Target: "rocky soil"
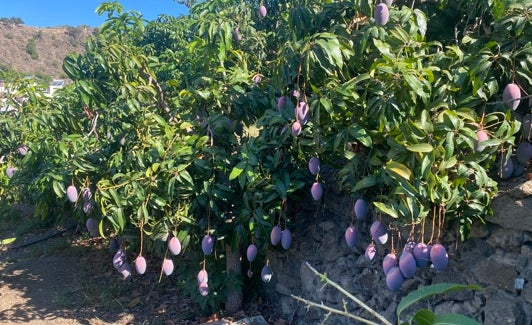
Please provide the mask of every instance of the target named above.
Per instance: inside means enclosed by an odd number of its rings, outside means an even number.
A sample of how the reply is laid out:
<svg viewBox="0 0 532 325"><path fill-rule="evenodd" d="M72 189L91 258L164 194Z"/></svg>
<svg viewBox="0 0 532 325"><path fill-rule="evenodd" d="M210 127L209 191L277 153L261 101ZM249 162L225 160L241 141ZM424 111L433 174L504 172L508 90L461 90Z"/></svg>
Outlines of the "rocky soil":
<svg viewBox="0 0 532 325"><path fill-rule="evenodd" d="M400 299L410 292L422 286L445 282L479 285L485 289L481 291L460 291L433 298L419 304L415 309L426 308L438 314L457 313L469 316L484 324L505 324L532 325L532 181L524 178L514 178L508 183L500 184L500 192L493 205L494 215L486 217L486 226L478 225L472 229L472 239L461 243L458 235L448 231L442 239L449 253L450 261L447 270L437 272L432 268L418 269L414 277L406 280L399 292L392 292L387 289L381 263L383 256L389 252L389 246L378 246L377 261L367 262L363 253L370 240L367 230L371 221L356 223L362 231L359 237L359 247L348 249L344 239L344 230L349 226L351 219L352 199L337 196L330 190L324 207L318 208L311 202L306 202L307 209L296 214L293 225L294 247L288 251L278 250L269 255L274 274L271 282L267 287L267 296L277 297L276 301L284 316L291 324L318 324L326 316L325 312L314 308L310 308L292 298L292 294L342 310L344 302L348 301L346 307L349 312L375 321L366 311L353 304L335 289L324 285L306 266L307 261L317 269L358 297L392 321L396 322L395 310ZM330 316L326 322L332 324L353 324L353 320L340 316ZM402 234L405 239L409 234Z"/></svg>

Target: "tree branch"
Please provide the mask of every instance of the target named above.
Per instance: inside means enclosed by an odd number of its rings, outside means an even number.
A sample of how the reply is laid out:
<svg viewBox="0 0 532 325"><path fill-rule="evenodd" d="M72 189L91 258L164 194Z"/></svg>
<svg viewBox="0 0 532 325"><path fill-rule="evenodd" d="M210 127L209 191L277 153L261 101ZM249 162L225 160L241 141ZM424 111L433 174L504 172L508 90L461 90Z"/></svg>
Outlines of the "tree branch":
<svg viewBox="0 0 532 325"><path fill-rule="evenodd" d="M319 276L321 280L334 287L335 288L354 302L366 310L379 320L386 325L393 325L389 321L362 301L347 291L339 285L332 280L328 279L326 275L319 272L315 269L307 262L306 263L307 267L315 274Z"/></svg>
<svg viewBox="0 0 532 325"><path fill-rule="evenodd" d="M515 101L518 101L524 99L531 98L532 96L532 95L526 95L528 96L523 96L519 98L511 99L513 100L503 101L495 101L497 102L486 103L486 105L490 105L505 104L511 103Z"/></svg>
<svg viewBox="0 0 532 325"><path fill-rule="evenodd" d="M316 307L327 311L331 313L337 314L343 316L354 319L365 324L374 325L379 325L379 324L355 315L351 314L348 312L337 309L327 306L322 303L319 304L294 295L291 295L293 298L304 303L309 306Z"/></svg>

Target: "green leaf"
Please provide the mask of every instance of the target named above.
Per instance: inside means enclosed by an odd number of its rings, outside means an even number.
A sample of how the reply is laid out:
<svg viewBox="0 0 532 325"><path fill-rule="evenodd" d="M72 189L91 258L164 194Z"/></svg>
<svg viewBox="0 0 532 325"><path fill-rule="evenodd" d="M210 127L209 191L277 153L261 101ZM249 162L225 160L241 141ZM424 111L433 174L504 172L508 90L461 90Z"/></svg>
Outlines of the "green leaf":
<svg viewBox="0 0 532 325"><path fill-rule="evenodd" d="M55 180L54 179L52 183L53 189L55 193L58 197L63 197L65 192L64 186L62 183Z"/></svg>
<svg viewBox="0 0 532 325"><path fill-rule="evenodd" d="M432 152L434 149L432 145L427 143L422 143L418 144L409 145L405 148L408 150L413 152L424 153Z"/></svg>
<svg viewBox="0 0 532 325"><path fill-rule="evenodd" d="M447 110L443 112L441 116L443 117L443 122L446 126L452 130L459 130L462 128L463 124L458 116L455 112L448 110Z"/></svg>
<svg viewBox="0 0 532 325"><path fill-rule="evenodd" d="M425 36L427 29L427 20L426 16L424 12L416 8L415 10L414 8L414 12L416 19L417 25L419 29L419 33L423 36Z"/></svg>
<svg viewBox="0 0 532 325"><path fill-rule="evenodd" d="M244 161L240 162L234 167L233 168L229 176L229 180L233 180L237 178L246 168L247 166L247 162L242 162Z"/></svg>
<svg viewBox="0 0 532 325"><path fill-rule="evenodd" d="M348 130L350 136L354 138L365 146L367 147L371 147L372 145L372 141L371 137L367 134L365 129L361 126L355 123L350 126Z"/></svg>
<svg viewBox="0 0 532 325"><path fill-rule="evenodd" d="M416 312L416 313L413 318L413 319L417 325L432 325L436 316L433 312L427 309L421 309Z"/></svg>
<svg viewBox="0 0 532 325"><path fill-rule="evenodd" d="M106 238L104 231L104 219L101 219L98 226L99 230L99 232L100 236L102 236L105 240Z"/></svg>
<svg viewBox="0 0 532 325"><path fill-rule="evenodd" d="M448 159L442 160L442 161L439 166L439 170L441 171L445 171L443 170L448 169L454 167L458 162L456 156L453 156Z"/></svg>
<svg viewBox="0 0 532 325"><path fill-rule="evenodd" d="M92 92L92 90L91 86L87 81L83 80L78 80L77 84L80 86L76 89L79 89L85 93L86 95L91 96Z"/></svg>
<svg viewBox="0 0 532 325"><path fill-rule="evenodd" d="M410 43L411 41L410 35L404 29L397 25L395 29L390 31L391 34L405 45Z"/></svg>
<svg viewBox="0 0 532 325"><path fill-rule="evenodd" d="M396 210L392 209L393 208L389 206L384 203L380 202L373 202L373 203L377 209L386 214L396 219L399 217L399 216Z"/></svg>
<svg viewBox="0 0 532 325"><path fill-rule="evenodd" d="M330 65L335 67L341 69L343 65L342 54L340 48L340 44L338 40L336 35L329 33L323 33L318 35L320 37L316 40L314 44L320 47L327 60Z"/></svg>
<svg viewBox="0 0 532 325"><path fill-rule="evenodd" d="M187 170L184 170L179 173L180 181L183 180L189 183L190 184L194 184L194 182L191 175L190 174Z"/></svg>
<svg viewBox="0 0 532 325"><path fill-rule="evenodd" d="M430 324L435 325L480 325L482 324L466 316L457 314L447 314L445 315L436 316L432 323Z"/></svg>
<svg viewBox="0 0 532 325"><path fill-rule="evenodd" d="M405 73L403 76L405 80L410 87L419 97L423 98L427 98L430 96L422 89L424 88L424 84L418 78L418 77L410 73Z"/></svg>
<svg viewBox="0 0 532 325"><path fill-rule="evenodd" d="M16 237L10 237L12 238L8 238L0 240L0 245L7 245L15 241L16 239Z"/></svg>
<svg viewBox="0 0 532 325"><path fill-rule="evenodd" d="M431 171L432 166L433 162L433 158L432 155L425 155L423 158L421 166L421 174L423 177L424 178L428 178Z"/></svg>
<svg viewBox="0 0 532 325"><path fill-rule="evenodd" d="M332 114L334 113L333 106L330 100L326 98L321 97L320 99L320 103L323 108L325 109L328 114Z"/></svg>
<svg viewBox="0 0 532 325"><path fill-rule="evenodd" d="M395 55L391 53L390 45L377 39L373 39L374 44L380 53L392 61L395 60Z"/></svg>
<svg viewBox="0 0 532 325"><path fill-rule="evenodd" d="M120 197L115 189L112 188L108 190L115 203L117 207L120 207L122 205L122 201L121 201Z"/></svg>
<svg viewBox="0 0 532 325"><path fill-rule="evenodd" d="M400 319L401 313L410 306L417 302L432 296L441 294L453 291L466 289L475 290L482 290L484 289L476 285L465 285L450 283L442 283L438 284L422 287L402 298L397 307L396 314L398 319Z"/></svg>
<svg viewBox="0 0 532 325"><path fill-rule="evenodd" d="M126 228L125 227L127 221L124 215L123 210L122 208L116 208L115 211L116 220L120 228L120 232L121 231Z"/></svg>
<svg viewBox="0 0 532 325"><path fill-rule="evenodd" d="M275 188L279 196L280 197L285 198L287 195L287 184L279 177L275 177L274 181L275 183Z"/></svg>
<svg viewBox="0 0 532 325"><path fill-rule="evenodd" d="M448 159L453 156L454 152L454 136L455 136L453 132L447 132L445 143L445 159Z"/></svg>
<svg viewBox="0 0 532 325"><path fill-rule="evenodd" d="M402 178L406 180L410 180L411 179L412 173L408 167L398 162L392 161L391 161L386 164L385 169L385 170L390 176L394 178L398 177Z"/></svg>
<svg viewBox="0 0 532 325"><path fill-rule="evenodd" d="M156 195L152 196L155 205L161 208L163 208L167 203L165 199L157 195Z"/></svg>
<svg viewBox="0 0 532 325"><path fill-rule="evenodd" d="M357 182L353 190L355 192L360 190L363 189L371 187L377 184L377 180L375 175L368 175Z"/></svg>

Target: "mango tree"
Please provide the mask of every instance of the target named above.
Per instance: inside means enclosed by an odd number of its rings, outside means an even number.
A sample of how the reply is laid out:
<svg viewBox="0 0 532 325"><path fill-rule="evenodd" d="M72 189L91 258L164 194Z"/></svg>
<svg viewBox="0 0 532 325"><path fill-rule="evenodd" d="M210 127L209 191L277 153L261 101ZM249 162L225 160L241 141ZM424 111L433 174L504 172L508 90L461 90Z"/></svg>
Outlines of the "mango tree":
<svg viewBox="0 0 532 325"><path fill-rule="evenodd" d="M369 202L372 219L384 222L386 214L392 221L386 226L396 238L404 226L410 231L407 239L439 244L441 229L457 229L466 240L471 223L482 221L497 190L497 180L506 178L518 144L529 142L530 117L528 101L532 81L530 1L503 3L499 1L409 2L381 3L365 0L346 2L299 1L247 1L217 0L193 3L186 17L164 17L145 23L139 13L125 12L118 2L105 2L97 10L108 17L97 36L88 40L85 53L66 57L63 68L73 83L48 100L31 85L21 83L11 100L17 111L2 115L1 149L8 166L17 169L5 186L17 186L25 199L37 204L37 216L73 214L78 221L85 221L102 236L121 239L114 265L125 275L131 274L126 251L143 274L147 255L160 256L160 274L171 274L178 258L186 259L198 281L192 288L211 298L197 300L215 307L224 299L227 313L237 312L242 302L242 263L268 283L275 265L270 266L267 256L270 245L280 243L288 250L291 241L289 201L312 197L320 205L332 181L338 181L345 194ZM323 176L324 166L335 170L336 180ZM433 225L430 240L424 236L424 224ZM66 196L68 187L74 185L77 195ZM355 225L355 214L346 217L346 224ZM17 152L22 143L28 150L25 156ZM189 254L174 258L183 247ZM241 263L244 249L249 262ZM257 250L262 261L253 263Z"/></svg>

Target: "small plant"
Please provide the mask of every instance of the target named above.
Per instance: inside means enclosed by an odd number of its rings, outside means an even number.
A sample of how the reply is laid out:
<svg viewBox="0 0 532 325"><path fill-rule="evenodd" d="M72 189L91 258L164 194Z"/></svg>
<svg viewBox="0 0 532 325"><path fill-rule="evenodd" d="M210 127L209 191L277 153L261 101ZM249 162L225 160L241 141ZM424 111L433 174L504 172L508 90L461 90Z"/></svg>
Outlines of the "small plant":
<svg viewBox="0 0 532 325"><path fill-rule="evenodd" d="M18 25L24 24L24 21L19 17L13 17L9 18L5 17L1 17L0 20L0 22L7 24Z"/></svg>
<svg viewBox="0 0 532 325"><path fill-rule="evenodd" d="M440 295L452 291L467 289L476 290L482 290L481 287L474 285L464 285L449 283L441 283L422 287L402 298L397 307L396 314L398 320L398 324L403 325L418 324L429 325L433 324L462 325L476 325L480 323L464 315L454 314L437 315L427 309L420 309L412 315L406 316L402 315L407 308L424 299L437 295ZM392 322L387 319L355 296L348 292L338 284L328 278L326 274L320 273L307 262L306 264L313 273L318 276L325 285L331 285L355 303L366 310L383 324L388 325L392 325ZM328 312L327 317L333 314L341 315L350 318L354 319L362 323L375 325L379 323L351 314L344 306L344 310L337 309L327 306L322 303L316 303L294 295L292 295L293 298L306 304L307 306L319 308Z"/></svg>
<svg viewBox="0 0 532 325"><path fill-rule="evenodd" d="M35 39L34 38L30 38L27 43L25 49L27 54L28 53L30 55L32 59L37 60L39 57L38 53L36 49Z"/></svg>

